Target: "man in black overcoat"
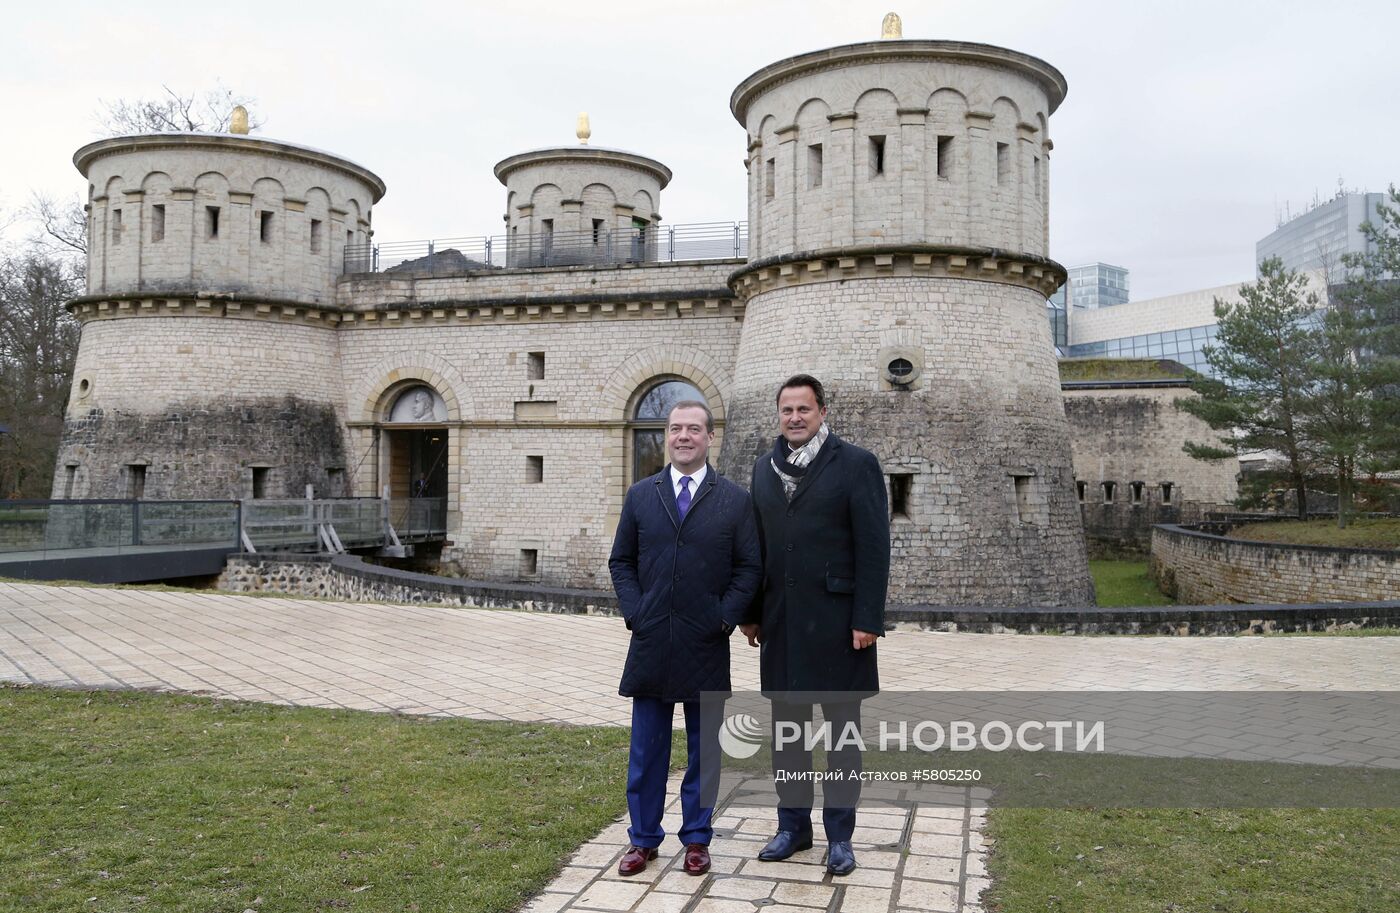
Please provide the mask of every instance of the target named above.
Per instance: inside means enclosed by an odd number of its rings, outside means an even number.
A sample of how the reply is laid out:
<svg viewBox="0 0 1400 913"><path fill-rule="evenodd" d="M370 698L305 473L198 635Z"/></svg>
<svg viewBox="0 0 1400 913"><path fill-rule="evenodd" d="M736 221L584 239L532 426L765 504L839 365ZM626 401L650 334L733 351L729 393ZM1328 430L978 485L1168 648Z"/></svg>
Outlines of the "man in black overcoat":
<svg viewBox="0 0 1400 913"><path fill-rule="evenodd" d="M828 432L825 392L820 382L808 374L786 380L777 397L780 434L772 451L761 456L754 467L751 490L764 556L763 588L742 629L751 644L761 643L761 686L772 705L774 724L773 768L778 790L778 832L758 856L776 862L812 845L812 756L804 742L814 703L820 703L829 730L828 769L842 774L842 781L826 781L822 822L828 843L827 868L833 875L848 875L857 865L851 844L860 789L861 755L858 745L840 738L852 725L859 732L861 699L879 692L875 640L884 633L884 612L890 560L889 520L884 476L876 456ZM800 741L785 741L796 727L804 733Z"/></svg>
<svg viewBox="0 0 1400 913"><path fill-rule="evenodd" d="M761 566L755 518L747 491L719 476L706 460L714 435L713 416L704 402L686 401L674 405L667 416L666 443L670 465L631 486L626 496L609 562L621 614L632 636L619 690L621 695L634 698L627 789L630 846L618 866L622 876L643 872L665 836L661 825L668 777L675 704L683 703L687 738L687 769L681 786L682 824L678 836L685 847L683 870L695 876L708 872L717 771L713 764L701 765L701 756L717 758L720 713L700 713L701 692L731 694L729 636L747 614L760 586Z"/></svg>

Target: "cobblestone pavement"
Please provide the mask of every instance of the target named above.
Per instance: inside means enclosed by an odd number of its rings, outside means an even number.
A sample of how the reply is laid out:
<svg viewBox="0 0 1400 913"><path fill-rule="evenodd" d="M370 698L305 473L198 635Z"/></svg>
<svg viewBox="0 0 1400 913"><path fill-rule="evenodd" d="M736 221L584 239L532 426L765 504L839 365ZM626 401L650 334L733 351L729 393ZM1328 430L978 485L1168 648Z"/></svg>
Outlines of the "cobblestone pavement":
<svg viewBox="0 0 1400 913"><path fill-rule="evenodd" d="M148 688L287 704L477 718L627 726L631 706L615 692L628 636L617 618L352 603L200 593L0 584L0 681L75 687ZM862 811L856 838L860 868L844 880L825 875L822 843L785 864L760 863L753 856L775 827L771 811L720 807L712 874L697 879L680 872L679 846L634 878L618 879L614 868L626 844L625 823L613 824L579 851L557 879L529 907L529 913L558 913L566 909L651 913L780 913L819 909L833 913L972 912L985 881L982 813L965 793L905 797L900 805ZM979 690L1400 691L1400 638L1138 638L968 635L896 630L879 645L882 685L886 691ZM756 656L735 635L734 689L757 688Z"/></svg>

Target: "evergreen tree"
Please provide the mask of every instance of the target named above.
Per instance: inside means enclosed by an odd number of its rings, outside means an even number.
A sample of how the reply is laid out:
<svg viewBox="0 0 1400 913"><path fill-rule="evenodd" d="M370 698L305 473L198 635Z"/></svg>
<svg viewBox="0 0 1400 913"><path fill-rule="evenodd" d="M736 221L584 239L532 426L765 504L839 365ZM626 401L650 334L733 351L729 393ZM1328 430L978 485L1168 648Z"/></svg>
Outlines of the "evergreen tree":
<svg viewBox="0 0 1400 913"><path fill-rule="evenodd" d="M1315 459L1304 436L1303 417L1314 380L1309 362L1317 340L1308 320L1320 305L1318 294L1308 290L1306 276L1284 268L1276 257L1260 263L1258 280L1241 286L1239 303L1215 299L1214 310L1218 325L1216 343L1203 348L1204 357L1217 376L1193 378L1192 388L1199 396L1175 400L1177 407L1199 418L1222 435L1213 443L1187 441L1183 449L1196 459L1221 459L1247 451L1268 450L1283 454L1296 495L1299 517L1306 517L1306 479Z"/></svg>

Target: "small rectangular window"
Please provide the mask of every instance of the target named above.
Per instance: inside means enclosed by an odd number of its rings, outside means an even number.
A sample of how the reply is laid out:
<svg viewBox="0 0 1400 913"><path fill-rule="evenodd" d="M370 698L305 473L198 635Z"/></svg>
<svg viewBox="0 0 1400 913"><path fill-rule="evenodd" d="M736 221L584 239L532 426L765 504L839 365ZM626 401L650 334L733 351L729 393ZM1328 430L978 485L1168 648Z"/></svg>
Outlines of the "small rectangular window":
<svg viewBox="0 0 1400 913"><path fill-rule="evenodd" d="M1005 184L1009 178L1010 174L1010 158L1009 145L1005 143L997 143L996 150L996 178L997 184Z"/></svg>
<svg viewBox="0 0 1400 913"><path fill-rule="evenodd" d="M527 371L528 379L533 380L540 380L545 378L545 352L529 352L527 355Z"/></svg>
<svg viewBox="0 0 1400 913"><path fill-rule="evenodd" d="M122 209L112 209L111 224L111 239L113 244L119 244L121 240L122 220Z"/></svg>
<svg viewBox="0 0 1400 913"><path fill-rule="evenodd" d="M1087 481L1080 480L1076 482L1077 499L1081 503L1085 502L1087 498Z"/></svg>
<svg viewBox="0 0 1400 913"><path fill-rule="evenodd" d="M538 571L538 549L520 549L519 568L520 576L525 577L533 577L537 575Z"/></svg>
<svg viewBox="0 0 1400 913"><path fill-rule="evenodd" d="M166 210L164 204L157 204L152 207L151 241L156 242L163 240L165 233L165 222Z"/></svg>
<svg viewBox="0 0 1400 913"><path fill-rule="evenodd" d="M252 497L255 499L265 499L268 495L268 486L270 471L269 467L253 467L251 471L252 477Z"/></svg>
<svg viewBox="0 0 1400 913"><path fill-rule="evenodd" d="M1037 156L1033 156L1033 163L1034 196L1038 199L1041 197L1041 159Z"/></svg>
<svg viewBox="0 0 1400 913"><path fill-rule="evenodd" d="M220 208L216 206L207 206L205 209L206 216L205 223L207 239L217 239L219 236L220 220Z"/></svg>
<svg viewBox="0 0 1400 913"><path fill-rule="evenodd" d="M543 455L526 455L526 463L525 482L529 484L543 483Z"/></svg>
<svg viewBox="0 0 1400 913"><path fill-rule="evenodd" d="M951 173L954 136L939 136L936 141L936 171L938 178L948 179Z"/></svg>
<svg viewBox="0 0 1400 913"><path fill-rule="evenodd" d="M1174 490L1174 483L1166 482L1161 483L1162 501L1163 504L1171 504Z"/></svg>
<svg viewBox="0 0 1400 913"><path fill-rule="evenodd" d="M604 223L604 219L592 219L592 243L595 245L599 244L603 229Z"/></svg>
<svg viewBox="0 0 1400 913"><path fill-rule="evenodd" d="M1113 481L1105 481L1101 483L1102 485L1104 499L1104 503L1112 503L1114 500L1116 485Z"/></svg>
<svg viewBox="0 0 1400 913"><path fill-rule="evenodd" d="M347 230L345 234L345 243L348 248L354 244L354 234L352 230Z"/></svg>
<svg viewBox="0 0 1400 913"><path fill-rule="evenodd" d="M765 162L764 185L764 193L765 199L772 200L775 196L776 164L776 159L770 158Z"/></svg>
<svg viewBox="0 0 1400 913"><path fill-rule="evenodd" d="M76 473L78 468L78 464L68 464L65 468L64 499L72 499L75 487Z"/></svg>
<svg viewBox="0 0 1400 913"><path fill-rule="evenodd" d="M1032 477L1028 475L1013 475L1013 490L1018 522L1030 522L1034 519L1032 509L1031 499Z"/></svg>
<svg viewBox="0 0 1400 913"><path fill-rule="evenodd" d="M1130 498L1132 504L1139 505L1143 503L1144 489L1144 483L1138 481L1130 482Z"/></svg>
<svg viewBox="0 0 1400 913"><path fill-rule="evenodd" d="M886 136L869 136L869 154L870 176L874 177L883 175L885 171L885 158Z"/></svg>
<svg viewBox="0 0 1400 913"><path fill-rule="evenodd" d="M890 488L891 516L895 519L910 519L910 496L912 492L913 473L899 473L889 475Z"/></svg>
<svg viewBox="0 0 1400 913"><path fill-rule="evenodd" d="M128 472L127 499L138 500L143 499L145 489L147 466L142 464L132 464L127 466Z"/></svg>
<svg viewBox="0 0 1400 913"><path fill-rule="evenodd" d="M807 169L807 185L809 189L822 187L823 181L823 144L813 144L808 146Z"/></svg>
<svg viewBox="0 0 1400 913"><path fill-rule="evenodd" d="M310 222L310 249L312 253L317 253L321 251L322 237L322 220L312 219Z"/></svg>
<svg viewBox="0 0 1400 913"><path fill-rule="evenodd" d="M260 242L267 243L272 240L273 224L273 214L271 211L263 210L259 212L259 232Z"/></svg>
<svg viewBox="0 0 1400 913"><path fill-rule="evenodd" d="M554 230L554 219L542 219L542 230L546 238L552 238Z"/></svg>

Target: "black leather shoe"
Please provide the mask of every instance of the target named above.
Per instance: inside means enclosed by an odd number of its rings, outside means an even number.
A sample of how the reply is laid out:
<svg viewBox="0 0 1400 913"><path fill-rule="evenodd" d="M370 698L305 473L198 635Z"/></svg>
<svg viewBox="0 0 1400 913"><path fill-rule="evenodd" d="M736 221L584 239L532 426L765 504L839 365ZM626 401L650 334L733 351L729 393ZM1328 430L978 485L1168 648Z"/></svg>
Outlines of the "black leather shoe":
<svg viewBox="0 0 1400 913"><path fill-rule="evenodd" d="M851 843L847 841L830 843L828 852L827 871L834 876L844 876L850 874L857 866Z"/></svg>
<svg viewBox="0 0 1400 913"><path fill-rule="evenodd" d="M810 831L801 834L789 831L779 831L759 853L757 858L764 861L781 861L787 859L799 851L811 848L813 844L813 837Z"/></svg>

